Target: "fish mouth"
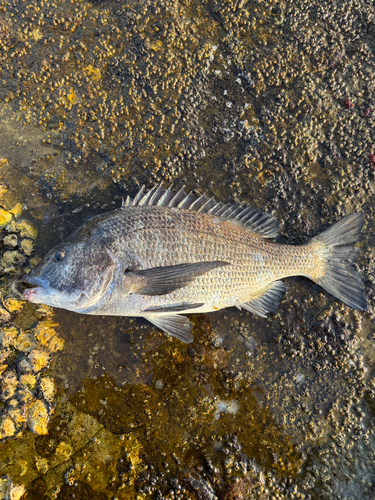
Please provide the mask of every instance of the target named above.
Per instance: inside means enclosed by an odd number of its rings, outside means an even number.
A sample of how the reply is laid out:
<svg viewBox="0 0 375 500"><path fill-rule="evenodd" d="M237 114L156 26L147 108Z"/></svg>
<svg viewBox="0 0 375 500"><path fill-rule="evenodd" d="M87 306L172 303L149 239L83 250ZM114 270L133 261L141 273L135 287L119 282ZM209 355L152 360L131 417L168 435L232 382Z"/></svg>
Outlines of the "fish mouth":
<svg viewBox="0 0 375 500"><path fill-rule="evenodd" d="M38 302L38 295L47 290L50 284L49 280L39 278L27 275L23 276L23 282L27 283L31 285L36 285L35 287L24 290L23 294L28 301L32 302Z"/></svg>

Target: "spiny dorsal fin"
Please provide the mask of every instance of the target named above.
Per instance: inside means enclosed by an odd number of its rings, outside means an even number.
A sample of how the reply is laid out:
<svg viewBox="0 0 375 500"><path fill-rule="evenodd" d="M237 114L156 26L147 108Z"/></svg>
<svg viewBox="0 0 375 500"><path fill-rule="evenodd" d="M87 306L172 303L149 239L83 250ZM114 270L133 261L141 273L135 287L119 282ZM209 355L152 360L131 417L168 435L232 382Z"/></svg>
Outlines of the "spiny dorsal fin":
<svg viewBox="0 0 375 500"><path fill-rule="evenodd" d="M266 238L272 238L276 236L280 228L278 221L271 215L261 210L238 202L225 204L221 202L216 202L214 198L207 198L205 194L199 197L191 193L186 194L183 186L177 193L172 190L172 186L165 190L158 184L145 194L143 185L133 200L128 197L121 207L150 206L162 206L187 210L195 211L212 215L218 217L223 220L231 221L243 227Z"/></svg>

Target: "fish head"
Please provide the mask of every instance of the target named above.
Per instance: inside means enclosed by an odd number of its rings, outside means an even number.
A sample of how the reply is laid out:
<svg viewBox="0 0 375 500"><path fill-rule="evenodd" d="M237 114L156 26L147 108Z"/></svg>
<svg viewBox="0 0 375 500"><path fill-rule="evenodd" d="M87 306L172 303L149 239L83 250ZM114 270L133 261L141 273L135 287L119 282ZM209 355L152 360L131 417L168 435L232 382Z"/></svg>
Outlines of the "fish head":
<svg viewBox="0 0 375 500"><path fill-rule="evenodd" d="M24 290L24 296L31 302L44 304L73 311L78 311L92 307L96 304L110 287L113 281L116 266L109 249L103 241L95 242L74 242L66 241L50 250L38 265L28 274L23 277L23 281L36 287Z"/></svg>

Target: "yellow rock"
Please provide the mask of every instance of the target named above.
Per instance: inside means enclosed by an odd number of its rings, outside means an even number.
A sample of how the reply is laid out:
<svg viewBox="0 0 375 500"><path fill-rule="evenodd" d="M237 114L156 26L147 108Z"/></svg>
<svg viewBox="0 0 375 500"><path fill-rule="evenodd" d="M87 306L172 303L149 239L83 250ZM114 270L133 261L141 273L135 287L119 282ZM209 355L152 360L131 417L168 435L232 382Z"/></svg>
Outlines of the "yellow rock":
<svg viewBox="0 0 375 500"><path fill-rule="evenodd" d="M16 224L16 230L20 232L21 237L25 237L29 238L34 239L37 237L37 229L33 227L30 223L25 220L22 220Z"/></svg>
<svg viewBox="0 0 375 500"><path fill-rule="evenodd" d="M14 347L19 350L23 352L29 351L36 347L36 344L33 336L28 331L26 332L21 332L19 336L17 338L14 343Z"/></svg>
<svg viewBox="0 0 375 500"><path fill-rule="evenodd" d="M4 305L8 311L12 312L13 313L20 312L23 308L25 304L25 301L21 301L15 298L9 298L4 301Z"/></svg>
<svg viewBox="0 0 375 500"><path fill-rule="evenodd" d="M7 347L14 346L17 337L19 333L17 329L14 327L9 327L4 329L1 335L2 337L2 341L3 347Z"/></svg>
<svg viewBox="0 0 375 500"><path fill-rule="evenodd" d="M37 380L35 375L31 374L23 374L19 379L20 383L24 385L29 389L34 389L36 386Z"/></svg>
<svg viewBox="0 0 375 500"><path fill-rule="evenodd" d="M15 394L17 389L18 383L17 377L16 373L11 370L8 370L2 378L2 391L1 395L3 400L10 400Z"/></svg>
<svg viewBox="0 0 375 500"><path fill-rule="evenodd" d="M4 323L3 324L9 321L11 321L10 320L12 316L10 312L8 311L0 304L0 322Z"/></svg>
<svg viewBox="0 0 375 500"><path fill-rule="evenodd" d="M27 238L26 238L22 240L20 247L24 254L28 256L31 255L31 254L33 250L33 242L31 239Z"/></svg>
<svg viewBox="0 0 375 500"><path fill-rule="evenodd" d="M53 312L53 308L50 306L43 304L39 304L37 310L38 314L39 314L42 316L48 316ZM32 258L31 260L33 260Z"/></svg>
<svg viewBox="0 0 375 500"><path fill-rule="evenodd" d="M38 400L30 403L28 410L27 422L29 427L31 431L39 435L44 435L48 434L48 427L47 429L48 421L48 416L49 418L47 407L43 401Z"/></svg>
<svg viewBox="0 0 375 500"><path fill-rule="evenodd" d="M12 420L8 417L2 420L0 426L0 439L5 439L3 438L11 437L15 434L16 430L15 426Z"/></svg>
<svg viewBox="0 0 375 500"><path fill-rule="evenodd" d="M20 388L17 392L17 396L21 402L22 403L24 404L29 402L33 399L33 395L32 394L29 390Z"/></svg>
<svg viewBox="0 0 375 500"><path fill-rule="evenodd" d="M30 354L28 358L32 366L34 372L36 373L47 367L50 359L50 355L48 352L36 349L34 349Z"/></svg>
<svg viewBox="0 0 375 500"><path fill-rule="evenodd" d="M12 218L12 219L6 227L6 230L11 233L17 231L16 227L17 223L15 219L16 218Z"/></svg>
<svg viewBox="0 0 375 500"><path fill-rule="evenodd" d="M21 499L26 491L26 489L24 485L11 485L10 490L10 500L21 500Z"/></svg>
<svg viewBox="0 0 375 500"><path fill-rule="evenodd" d="M50 341L48 345L48 351L52 353L62 350L64 346L64 340L56 336L53 336Z"/></svg>
<svg viewBox="0 0 375 500"><path fill-rule="evenodd" d="M15 205L9 212L14 215L17 220L20 215L21 215L22 211L23 208L21 203L19 203Z"/></svg>
<svg viewBox="0 0 375 500"><path fill-rule="evenodd" d="M4 364L9 356L12 354L12 350L7 348L5 348L0 350L0 365Z"/></svg>
<svg viewBox="0 0 375 500"><path fill-rule="evenodd" d="M64 341L57 336L55 331L56 323L49 319L40 322L34 332L34 336L40 346L46 349L50 352L56 352L63 349Z"/></svg>
<svg viewBox="0 0 375 500"><path fill-rule="evenodd" d="M58 325L48 318L39 322L37 326L33 332L35 338L40 345L44 347L47 346L50 340L55 334L55 327Z"/></svg>
<svg viewBox="0 0 375 500"><path fill-rule="evenodd" d="M26 419L21 409L17 408L12 408L14 409L9 410L8 414L9 416L18 428L21 428L24 424L26 420Z"/></svg>
<svg viewBox="0 0 375 500"><path fill-rule="evenodd" d="M3 208L0 207L0 227L4 227L5 226L12 220L13 216L12 214Z"/></svg>
<svg viewBox="0 0 375 500"><path fill-rule="evenodd" d="M55 394L55 386L54 381L52 377L44 377L40 382L39 386L43 393L44 398L49 402L52 402Z"/></svg>

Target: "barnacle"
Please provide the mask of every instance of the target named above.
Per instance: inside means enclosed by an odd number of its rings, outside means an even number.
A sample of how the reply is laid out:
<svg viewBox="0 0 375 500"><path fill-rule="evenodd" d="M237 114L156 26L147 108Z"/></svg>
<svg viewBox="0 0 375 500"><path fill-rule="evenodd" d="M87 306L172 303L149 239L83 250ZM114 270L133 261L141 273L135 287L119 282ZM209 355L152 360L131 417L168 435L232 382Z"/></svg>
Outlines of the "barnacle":
<svg viewBox="0 0 375 500"><path fill-rule="evenodd" d="M48 406L41 400L31 402L28 406L27 411L27 420L28 426L30 430L39 435L43 435L48 433L48 426L47 428L49 417Z"/></svg>
<svg viewBox="0 0 375 500"><path fill-rule="evenodd" d="M38 434L46 434L55 394L54 378L44 376L44 371L49 365L52 355L63 348L63 342L56 333L56 323L50 320L51 309L41 307L37 313L29 316L25 307L26 301L14 296L11 275L20 275L23 271L22 266L32 265L32 240L38 234L30 222L23 220L14 221L14 217L21 215L18 208L12 211L8 224L0 233L0 240L5 244L0 247L0 257L5 267L2 272L2 289L0 295L1 326L0 339L0 441L20 436L26 427ZM17 250L6 250L11 246L17 246L18 234L22 239L21 244L22 254Z"/></svg>

